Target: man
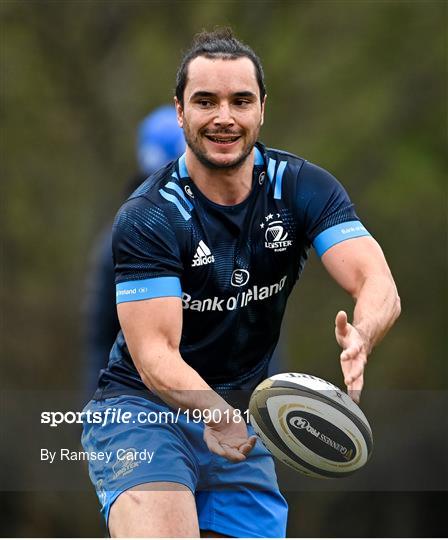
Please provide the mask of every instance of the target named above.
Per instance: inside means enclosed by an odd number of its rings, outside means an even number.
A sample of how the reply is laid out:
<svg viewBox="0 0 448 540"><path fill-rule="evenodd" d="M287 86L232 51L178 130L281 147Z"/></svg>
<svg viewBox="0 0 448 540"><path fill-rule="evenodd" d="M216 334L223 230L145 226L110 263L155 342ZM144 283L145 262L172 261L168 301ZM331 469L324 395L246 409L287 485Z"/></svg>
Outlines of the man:
<svg viewBox="0 0 448 540"><path fill-rule="evenodd" d="M112 257L112 224L108 223L97 239L92 254L92 260L88 276L86 300L84 307L85 348L84 352L85 364L83 389L86 396L91 397L97 386L99 372L107 366L110 351L120 329L115 302L115 290L114 267ZM146 178L169 162L179 157L185 150L185 143L183 132L177 124L176 111L174 105L163 105L151 112L140 122L137 132L136 150L139 169L126 186L126 196L134 191Z"/></svg>
<svg viewBox="0 0 448 540"><path fill-rule="evenodd" d="M95 399L86 409L104 413L108 407L128 411L135 420L139 411L159 417L158 423L114 423L102 428L86 421L82 440L87 451L127 449L127 464L90 462L90 476L97 489L112 536L193 537L197 536L276 537L285 536L287 507L278 489L272 459L232 405L231 389L248 393L265 377L269 359L277 341L286 301L303 268L309 247L314 246L328 271L356 300L352 325L343 310L336 315L336 339L342 348L341 365L349 393L358 400L367 356L399 315L399 301L393 280L379 246L360 223L345 190L329 173L291 154L266 148L257 141L264 114L266 97L262 67L255 53L226 30L200 34L184 57L178 70L175 103L179 122L188 145L184 156L156 173L131 196L121 209L115 222L114 245L118 311L122 330L112 350L108 369L103 373ZM169 423L163 415L170 411L187 411ZM134 452L142 449L154 452L152 460ZM190 421L199 412L205 422Z"/></svg>

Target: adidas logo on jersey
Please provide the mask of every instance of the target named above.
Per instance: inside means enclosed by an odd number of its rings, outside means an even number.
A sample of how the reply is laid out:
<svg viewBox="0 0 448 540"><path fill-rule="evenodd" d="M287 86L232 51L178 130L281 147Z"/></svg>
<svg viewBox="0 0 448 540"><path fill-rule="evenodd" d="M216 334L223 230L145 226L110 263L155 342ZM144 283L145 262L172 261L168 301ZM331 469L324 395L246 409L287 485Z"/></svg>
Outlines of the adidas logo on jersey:
<svg viewBox="0 0 448 540"><path fill-rule="evenodd" d="M214 257L211 252L207 245L201 240L198 246L192 262L192 267L206 265L214 262Z"/></svg>

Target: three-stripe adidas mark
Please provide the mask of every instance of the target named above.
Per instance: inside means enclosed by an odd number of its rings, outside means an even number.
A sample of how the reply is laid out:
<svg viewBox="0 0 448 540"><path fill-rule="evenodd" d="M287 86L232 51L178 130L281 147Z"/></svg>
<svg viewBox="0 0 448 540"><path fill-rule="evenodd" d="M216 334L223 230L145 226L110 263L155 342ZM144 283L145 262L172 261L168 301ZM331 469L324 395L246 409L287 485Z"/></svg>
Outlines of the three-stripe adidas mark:
<svg viewBox="0 0 448 540"><path fill-rule="evenodd" d="M201 240L196 250L192 263L191 267L206 265L214 262L214 257L211 252L207 245Z"/></svg>

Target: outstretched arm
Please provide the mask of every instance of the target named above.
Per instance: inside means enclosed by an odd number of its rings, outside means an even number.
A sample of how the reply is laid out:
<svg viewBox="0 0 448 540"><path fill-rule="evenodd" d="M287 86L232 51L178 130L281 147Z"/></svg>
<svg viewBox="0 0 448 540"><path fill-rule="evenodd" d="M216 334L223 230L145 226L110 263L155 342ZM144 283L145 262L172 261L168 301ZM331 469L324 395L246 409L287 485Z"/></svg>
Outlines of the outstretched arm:
<svg viewBox="0 0 448 540"><path fill-rule="evenodd" d="M179 350L182 325L182 310L181 299L176 297L165 297L121 303L117 306L120 323L133 361L145 385L157 394L167 403L175 408L206 411L220 410L220 415L209 414L211 419L205 426L204 439L210 451L236 462L244 460L255 444L256 436L248 437L246 423L235 421L232 407L210 387L200 375L182 359Z"/></svg>
<svg viewBox="0 0 448 540"><path fill-rule="evenodd" d="M330 274L355 300L355 306L352 323L348 322L347 314L343 311L338 312L335 322L335 333L337 342L342 348L340 359L345 383L351 396L355 401L359 401L364 379L364 370L368 356L374 347L386 334L400 314L400 301L394 281L382 251L377 242L372 237L361 237L344 241L328 249L322 256L322 262Z"/></svg>

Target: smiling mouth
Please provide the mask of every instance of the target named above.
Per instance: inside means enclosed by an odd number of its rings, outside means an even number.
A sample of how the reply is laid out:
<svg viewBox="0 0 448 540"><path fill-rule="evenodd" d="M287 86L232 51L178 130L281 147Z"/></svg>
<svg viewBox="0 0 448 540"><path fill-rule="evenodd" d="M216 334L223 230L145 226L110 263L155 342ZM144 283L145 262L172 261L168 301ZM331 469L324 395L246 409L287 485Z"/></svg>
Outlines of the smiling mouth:
<svg viewBox="0 0 448 540"><path fill-rule="evenodd" d="M206 135L206 138L211 141L215 143L226 145L227 144L231 144L238 140L241 136L235 136L231 137L227 136L216 136Z"/></svg>

